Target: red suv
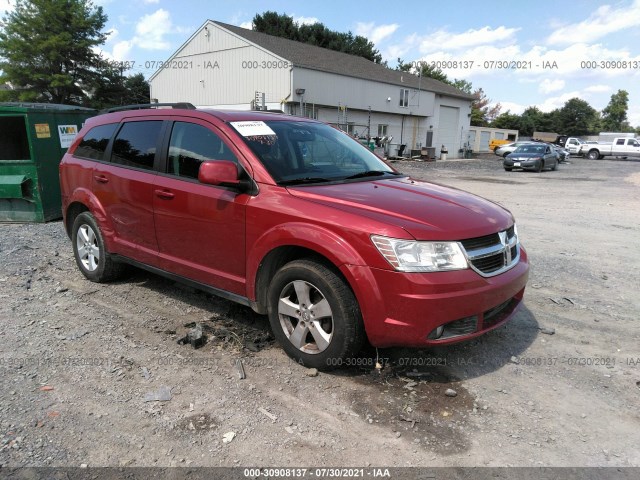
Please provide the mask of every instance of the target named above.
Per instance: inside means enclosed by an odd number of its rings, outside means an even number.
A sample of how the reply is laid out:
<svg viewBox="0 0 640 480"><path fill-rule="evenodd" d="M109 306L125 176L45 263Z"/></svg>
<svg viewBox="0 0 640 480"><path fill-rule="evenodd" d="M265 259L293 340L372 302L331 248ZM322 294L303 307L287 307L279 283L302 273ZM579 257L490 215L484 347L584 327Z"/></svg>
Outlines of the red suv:
<svg viewBox="0 0 640 480"><path fill-rule="evenodd" d="M529 266L511 213L495 203L458 190L412 179L398 172L346 134L324 123L275 113L214 111L189 108L140 108L109 113L88 119L60 166L65 228L72 241L77 266L90 281L103 282L116 278L128 263L249 306L269 318L274 334L289 355L308 366L325 369L346 364L366 339L374 346L427 346L453 343L478 336L511 319L523 297Z"/></svg>

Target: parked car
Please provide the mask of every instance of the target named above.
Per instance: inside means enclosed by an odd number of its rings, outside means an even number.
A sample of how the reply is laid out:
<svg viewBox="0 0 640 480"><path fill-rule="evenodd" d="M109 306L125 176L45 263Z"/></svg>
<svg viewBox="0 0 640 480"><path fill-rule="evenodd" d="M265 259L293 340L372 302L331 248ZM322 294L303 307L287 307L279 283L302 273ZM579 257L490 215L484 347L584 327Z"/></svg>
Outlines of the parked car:
<svg viewBox="0 0 640 480"><path fill-rule="evenodd" d="M550 144L538 143L533 143L519 146L513 153L506 156L503 161L503 166L506 171L511 171L515 168L526 170L527 169L534 170L540 173L544 168L549 168L556 171L559 161L558 156Z"/></svg>
<svg viewBox="0 0 640 480"><path fill-rule="evenodd" d="M474 338L512 319L522 300L530 266L511 213L498 204L461 191L406 177L345 133L315 120L265 112L237 112L175 108L140 108L96 116L87 121L60 164L64 222L79 270L89 281L105 282L119 277L127 263L243 304L268 317L275 337L291 357L308 366L326 370L348 364L366 338L374 347L443 345Z"/></svg>
<svg viewBox="0 0 640 480"><path fill-rule="evenodd" d="M562 163L566 161L569 157L570 153L567 149L554 144L544 144L550 146L552 150L556 155L558 160L558 163Z"/></svg>
<svg viewBox="0 0 640 480"><path fill-rule="evenodd" d="M495 152L496 149L501 146L507 144L512 143L512 140L496 139L491 139L489 144L489 148L490 150Z"/></svg>
<svg viewBox="0 0 640 480"><path fill-rule="evenodd" d="M640 158L640 143L634 138L621 137L614 139L613 143L609 144L605 144L601 143L597 144L583 144L579 153L590 159L601 159L607 156L613 156L625 158L629 157Z"/></svg>
<svg viewBox="0 0 640 480"><path fill-rule="evenodd" d="M500 146L494 150L495 154L501 157L505 157L509 154L516 150L519 146L528 144L536 142L528 141L517 141L519 142L514 142L504 145Z"/></svg>

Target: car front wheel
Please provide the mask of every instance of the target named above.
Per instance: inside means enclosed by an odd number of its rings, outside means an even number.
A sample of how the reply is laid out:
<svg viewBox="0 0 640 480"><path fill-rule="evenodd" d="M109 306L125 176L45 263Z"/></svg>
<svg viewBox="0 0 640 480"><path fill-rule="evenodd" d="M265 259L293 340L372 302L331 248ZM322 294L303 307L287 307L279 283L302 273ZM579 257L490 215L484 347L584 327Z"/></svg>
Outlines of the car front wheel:
<svg viewBox="0 0 640 480"><path fill-rule="evenodd" d="M116 279L120 276L125 268L125 265L115 262L106 250L103 236L93 215L88 212L83 212L76 217L72 229L72 241L75 260L80 270L86 278L92 281L100 283Z"/></svg>
<svg viewBox="0 0 640 480"><path fill-rule="evenodd" d="M310 260L296 260L285 265L276 273L269 287L268 300L269 319L274 335L288 355L304 366L327 370L348 364L343 360L358 353L364 340L364 329L358 304L352 291L346 283L338 274L321 264Z"/></svg>

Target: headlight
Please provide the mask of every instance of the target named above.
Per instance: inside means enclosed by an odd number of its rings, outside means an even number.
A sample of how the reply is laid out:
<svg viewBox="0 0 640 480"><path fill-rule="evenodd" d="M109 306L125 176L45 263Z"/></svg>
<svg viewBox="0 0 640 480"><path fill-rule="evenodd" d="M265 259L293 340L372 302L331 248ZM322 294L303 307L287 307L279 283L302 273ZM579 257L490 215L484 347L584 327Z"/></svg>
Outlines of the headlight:
<svg viewBox="0 0 640 480"><path fill-rule="evenodd" d="M467 261L458 242L426 242L397 239L375 235L371 237L373 243L386 260L397 270L405 272L430 272L459 270L468 268Z"/></svg>

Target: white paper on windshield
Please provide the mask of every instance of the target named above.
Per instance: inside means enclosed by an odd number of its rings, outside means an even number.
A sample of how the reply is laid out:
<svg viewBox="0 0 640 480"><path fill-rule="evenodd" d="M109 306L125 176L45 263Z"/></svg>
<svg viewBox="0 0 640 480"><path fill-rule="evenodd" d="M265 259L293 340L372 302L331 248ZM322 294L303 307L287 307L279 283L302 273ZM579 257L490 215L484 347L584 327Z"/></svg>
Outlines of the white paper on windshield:
<svg viewBox="0 0 640 480"><path fill-rule="evenodd" d="M276 133L267 125L262 121L240 121L236 122L230 122L233 127L244 137L258 136L271 135L276 135Z"/></svg>

